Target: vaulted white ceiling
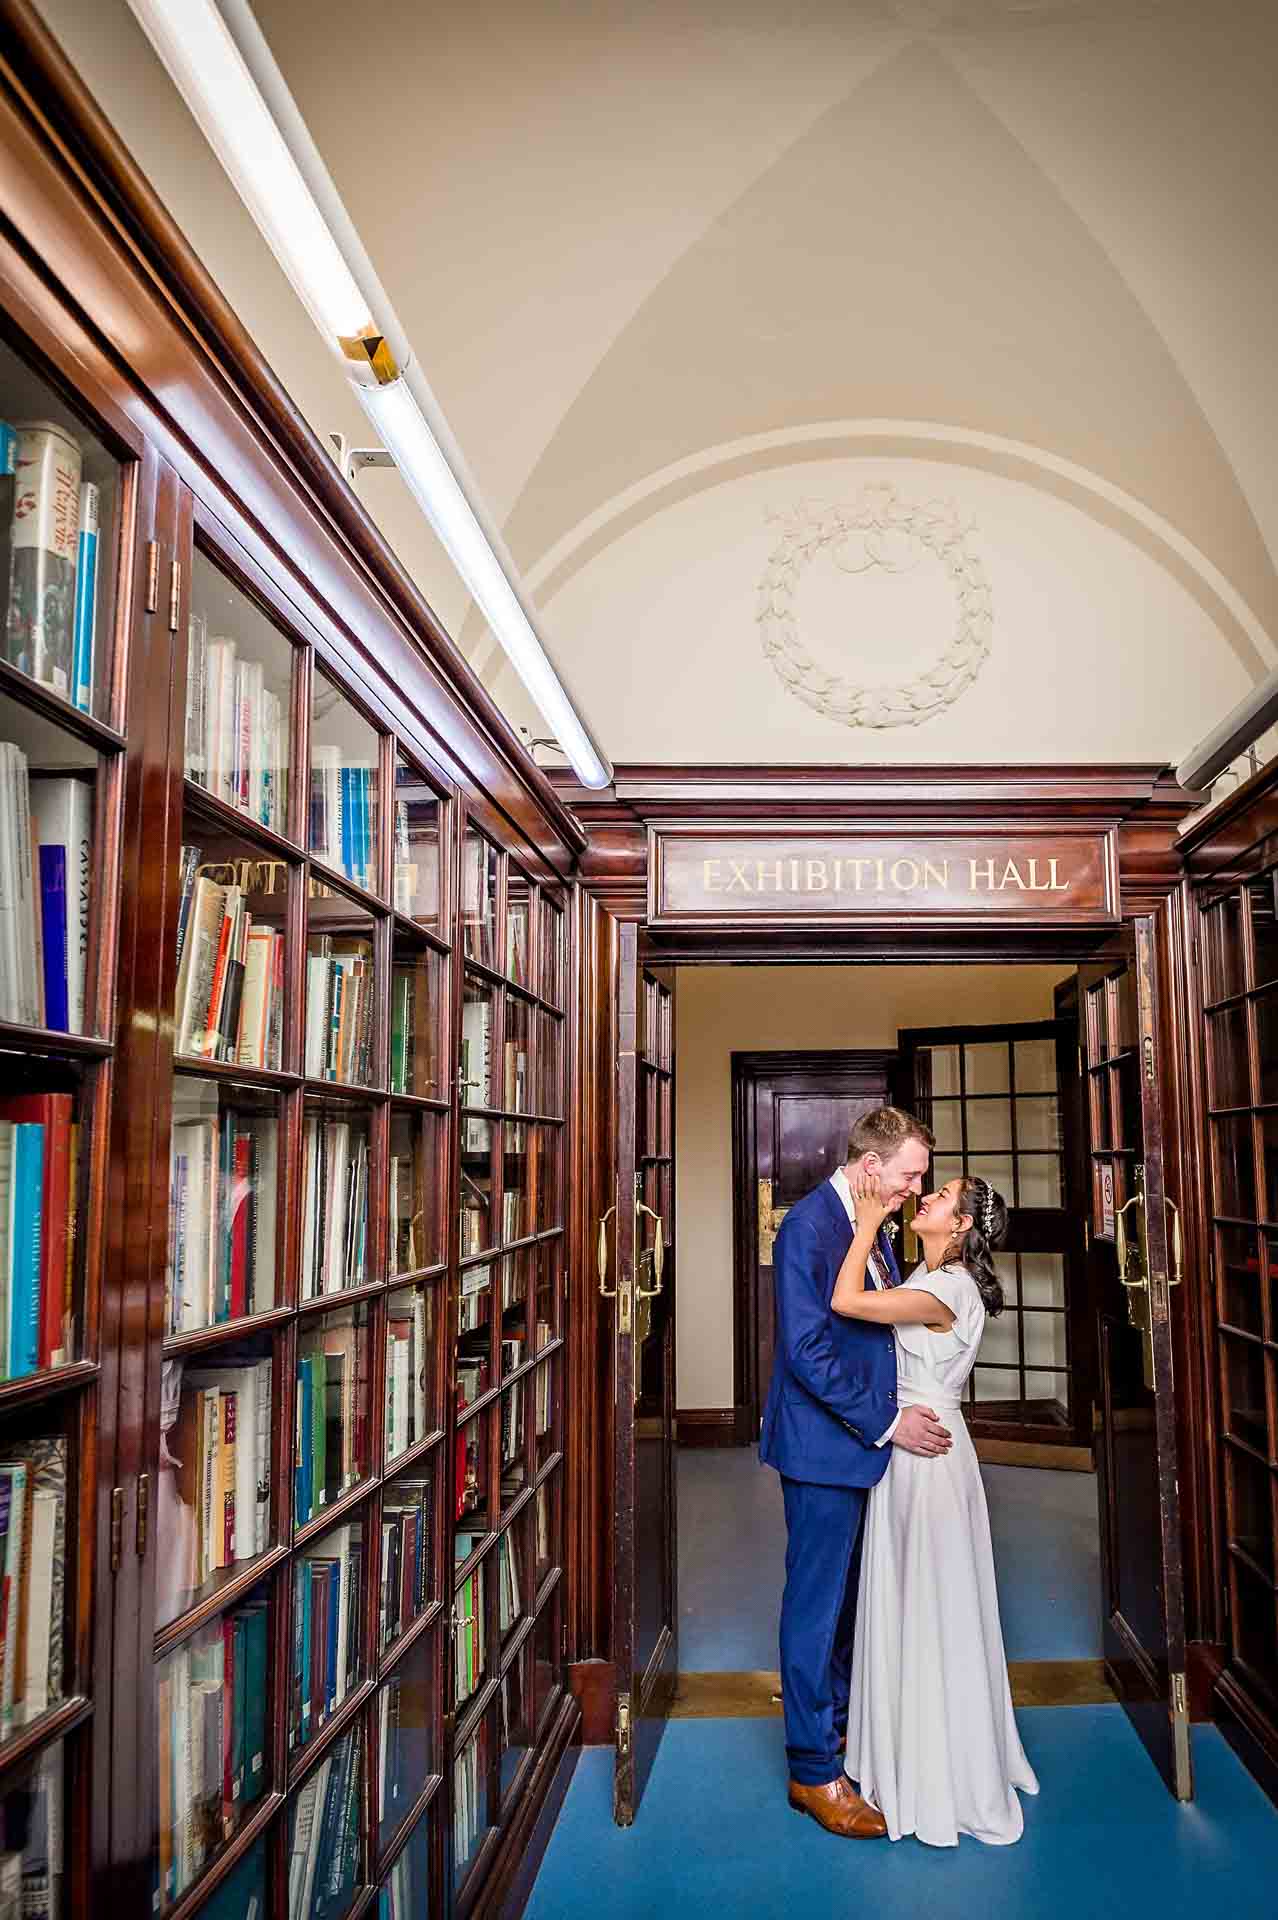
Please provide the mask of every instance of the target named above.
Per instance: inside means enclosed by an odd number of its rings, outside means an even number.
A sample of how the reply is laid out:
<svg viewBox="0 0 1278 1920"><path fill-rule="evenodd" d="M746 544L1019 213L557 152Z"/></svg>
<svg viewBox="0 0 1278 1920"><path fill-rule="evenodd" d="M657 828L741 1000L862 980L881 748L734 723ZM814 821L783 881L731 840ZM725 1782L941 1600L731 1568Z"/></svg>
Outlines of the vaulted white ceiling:
<svg viewBox="0 0 1278 1920"><path fill-rule="evenodd" d="M451 10L389 0L356 22L338 0L258 0L260 20L517 559L540 596L555 652L608 749L618 758L979 758L983 719L1005 757L1177 755L1277 657L1278 395L1271 350L1278 291L1271 185L1278 176L1278 12L1256 0L884 0L475 0ZM974 684L916 728L868 731L793 695L763 649L756 598L778 535L766 514L865 502L867 488L890 488L911 513L938 496L965 522L991 591L988 655ZM133 24L123 0L43 0L44 12L318 431L358 429L340 381ZM954 637L945 596L813 567L796 607L804 658L833 685L891 682L898 658L923 673ZM521 719L528 710L392 474L367 476L363 497L500 698ZM1045 711L1026 694L1095 671L1101 681Z"/></svg>

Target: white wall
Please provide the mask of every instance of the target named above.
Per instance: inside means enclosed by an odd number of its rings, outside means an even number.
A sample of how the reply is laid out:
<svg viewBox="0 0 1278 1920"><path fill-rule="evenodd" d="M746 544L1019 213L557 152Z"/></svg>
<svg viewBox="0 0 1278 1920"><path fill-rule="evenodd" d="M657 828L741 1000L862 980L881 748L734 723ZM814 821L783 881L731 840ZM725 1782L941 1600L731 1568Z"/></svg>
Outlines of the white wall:
<svg viewBox="0 0 1278 1920"><path fill-rule="evenodd" d="M962 966L684 967L676 974L676 1027L677 1403L680 1408L729 1408L733 1403L733 1320L730 1058L732 1051L895 1047L901 1027L1051 1018L1053 986L1072 971L1062 966Z"/></svg>

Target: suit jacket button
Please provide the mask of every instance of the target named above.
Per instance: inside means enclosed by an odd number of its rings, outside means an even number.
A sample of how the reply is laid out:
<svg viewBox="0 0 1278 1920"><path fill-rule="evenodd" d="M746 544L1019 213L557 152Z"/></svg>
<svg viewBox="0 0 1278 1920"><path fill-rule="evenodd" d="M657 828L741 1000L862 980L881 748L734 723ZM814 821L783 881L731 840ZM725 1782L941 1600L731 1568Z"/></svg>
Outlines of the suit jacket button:
<svg viewBox="0 0 1278 1920"><path fill-rule="evenodd" d="M890 1390L888 1394L889 1400L894 1402L896 1398L895 1391Z"/></svg>

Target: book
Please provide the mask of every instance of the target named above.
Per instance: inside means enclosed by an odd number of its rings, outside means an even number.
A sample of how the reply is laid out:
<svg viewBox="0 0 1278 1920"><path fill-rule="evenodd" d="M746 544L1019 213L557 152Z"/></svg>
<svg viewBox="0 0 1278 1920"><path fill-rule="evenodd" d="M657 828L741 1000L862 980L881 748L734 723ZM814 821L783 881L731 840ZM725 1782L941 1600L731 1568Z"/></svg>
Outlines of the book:
<svg viewBox="0 0 1278 1920"><path fill-rule="evenodd" d="M39 865L30 812L30 795L27 757L16 744L0 740L0 1018L43 1027L45 1007L40 910Z"/></svg>
<svg viewBox="0 0 1278 1920"><path fill-rule="evenodd" d="M86 1032L86 990L93 864L94 786L84 778L36 773L29 776L29 804L38 852L42 898L43 972L47 1025L75 1033Z"/></svg>
<svg viewBox="0 0 1278 1920"><path fill-rule="evenodd" d="M65 1279L76 1197L71 1178L71 1147L75 1098L67 1093L0 1097L0 1121L9 1126L35 1126L40 1132L41 1181L38 1199L39 1223L35 1235L39 1248L39 1269L33 1306L36 1320L35 1365L43 1369L64 1363L70 1338L66 1312ZM12 1248L19 1260L26 1256L13 1236L17 1203L11 1206L7 1228L0 1228L0 1330L6 1334L0 1366L10 1370L14 1364L12 1307L16 1297ZM0 1140L0 1161L10 1159L7 1184L12 1192L12 1152ZM29 1355L29 1329L23 1333Z"/></svg>
<svg viewBox="0 0 1278 1920"><path fill-rule="evenodd" d="M75 593L73 615L72 699L77 708L86 712L92 711L94 685L100 509L99 489L93 482L83 481L80 486Z"/></svg>
<svg viewBox="0 0 1278 1920"><path fill-rule="evenodd" d="M74 610L82 457L78 443L60 426L46 421L17 424L17 447L4 650L8 662L68 701L73 694Z"/></svg>

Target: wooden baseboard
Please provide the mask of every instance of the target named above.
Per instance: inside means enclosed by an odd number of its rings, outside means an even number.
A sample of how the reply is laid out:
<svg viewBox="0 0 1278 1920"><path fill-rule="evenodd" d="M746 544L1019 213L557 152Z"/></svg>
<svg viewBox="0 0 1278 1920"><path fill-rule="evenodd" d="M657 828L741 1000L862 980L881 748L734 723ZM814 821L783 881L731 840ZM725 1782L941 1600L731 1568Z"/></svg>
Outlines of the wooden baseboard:
<svg viewBox="0 0 1278 1920"><path fill-rule="evenodd" d="M679 1410L676 1414L676 1432L678 1445L692 1447L730 1447L738 1444L736 1412L734 1408L720 1408Z"/></svg>
<svg viewBox="0 0 1278 1920"><path fill-rule="evenodd" d="M567 1669L569 1686L580 1707L581 1715L580 1741L583 1746L611 1745L614 1738L616 1688L613 1662L600 1659L571 1663Z"/></svg>
<svg viewBox="0 0 1278 1920"><path fill-rule="evenodd" d="M1263 1711L1244 1691L1233 1674L1226 1670L1218 1678L1214 1692L1215 1720L1221 1732L1266 1793L1278 1804L1278 1723Z"/></svg>
<svg viewBox="0 0 1278 1920"><path fill-rule="evenodd" d="M575 1738L579 1725L579 1709L573 1695L566 1694L557 1712L530 1779L470 1913L470 1920L519 1920L525 1908L570 1783L581 1748Z"/></svg>
<svg viewBox="0 0 1278 1920"><path fill-rule="evenodd" d="M1033 1442L974 1437L973 1442L979 1461L988 1464L1087 1472L1094 1472L1094 1456L1089 1448Z"/></svg>
<svg viewBox="0 0 1278 1920"><path fill-rule="evenodd" d="M780 1675L774 1671L681 1672L670 1712L672 1718L739 1718L780 1716ZM1015 1661L1008 1663L1014 1703L1021 1707L1111 1704L1115 1698L1100 1658L1053 1661Z"/></svg>

